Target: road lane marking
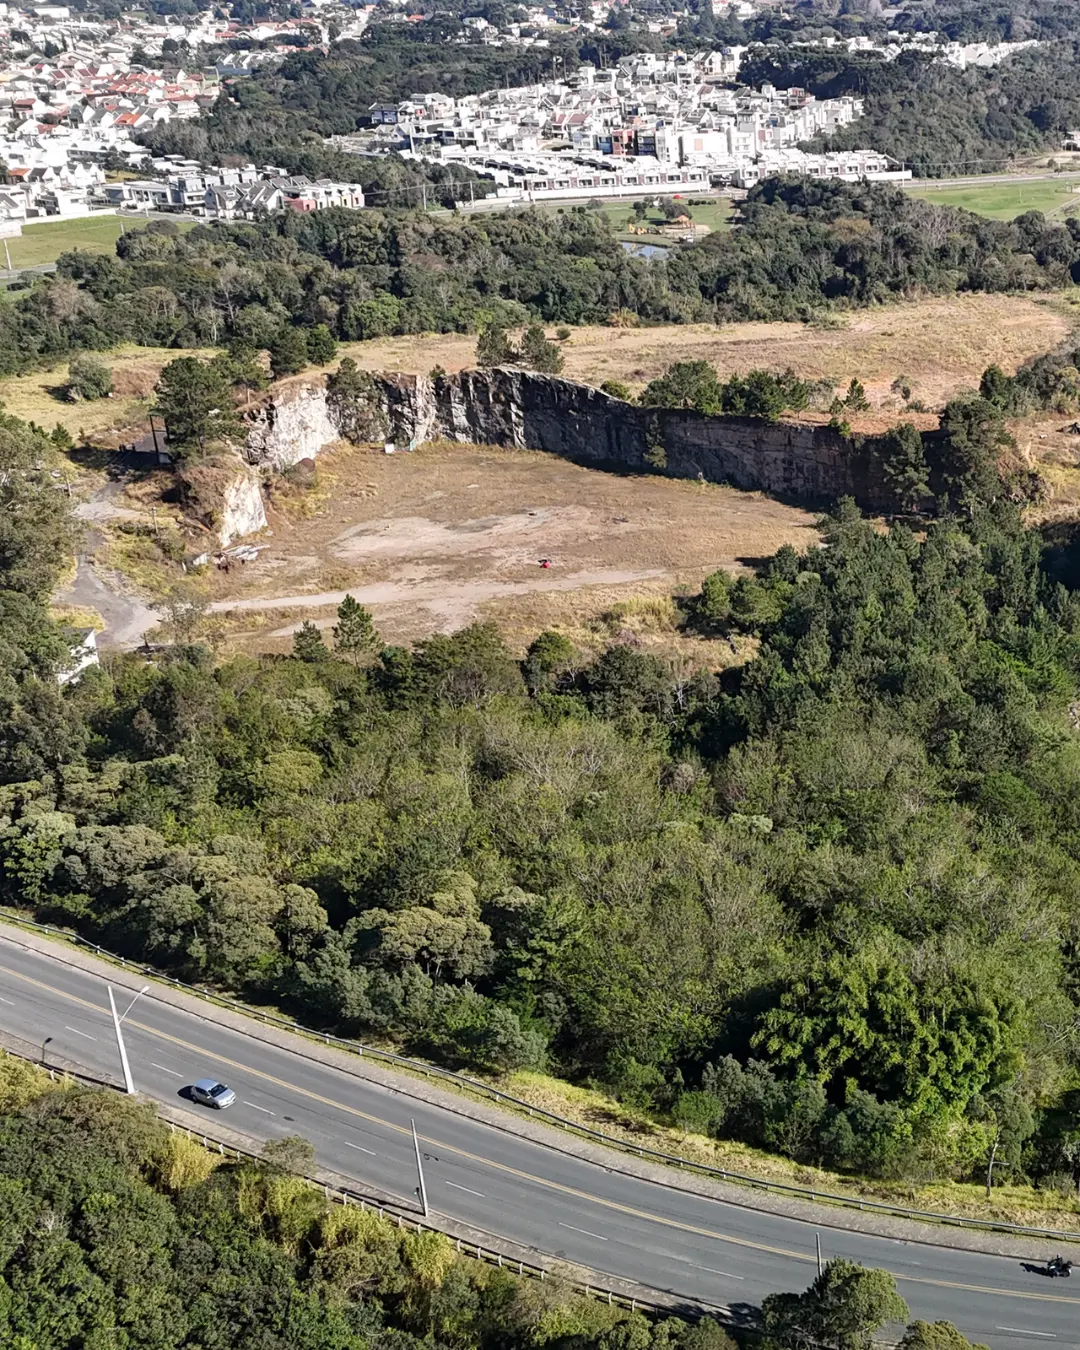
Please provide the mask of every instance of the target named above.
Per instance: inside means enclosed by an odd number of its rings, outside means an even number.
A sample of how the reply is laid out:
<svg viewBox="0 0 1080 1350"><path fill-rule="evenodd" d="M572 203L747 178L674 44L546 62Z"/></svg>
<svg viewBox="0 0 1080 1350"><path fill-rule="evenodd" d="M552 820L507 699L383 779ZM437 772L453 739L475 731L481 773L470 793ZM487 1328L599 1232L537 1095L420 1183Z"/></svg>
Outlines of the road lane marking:
<svg viewBox="0 0 1080 1350"><path fill-rule="evenodd" d="M267 1108L253 1102L243 1100L243 1104L247 1105L266 1114L274 1115L275 1113Z"/></svg>
<svg viewBox="0 0 1080 1350"><path fill-rule="evenodd" d="M816 1265L816 1256L738 1237L656 1214L616 1201L602 1198L552 1180L541 1177L423 1135L423 1142L483 1166L540 1186L548 1190L593 1204L617 1213L678 1231L810 1265ZM241 1071L297 1095L410 1138L412 1129L386 1120L190 1042L134 1020L128 1023L148 1035ZM1080 1306L1080 1298L1034 1291L1027 1291L916 1276L893 1272L898 1281L976 1294ZM99 1014L103 1010L89 1001L1 965L0 970L23 982ZM182 1010L176 1010L179 1018L186 1016ZM230 1028L233 1035L245 1035Z"/></svg>
<svg viewBox="0 0 1080 1350"><path fill-rule="evenodd" d="M175 1077L183 1077L182 1074L156 1062L151 1062L151 1066Z"/></svg>
<svg viewBox="0 0 1080 1350"><path fill-rule="evenodd" d="M65 1030L72 1032L72 1033L93 1041L97 1041L97 1038L76 1028L68 1026L65 1026Z"/></svg>
<svg viewBox="0 0 1080 1350"><path fill-rule="evenodd" d="M16 1006L12 1001L5 998L0 997L0 1002L8 1006Z"/></svg>
<svg viewBox="0 0 1080 1350"><path fill-rule="evenodd" d="M603 1236L560 1221L559 1226L602 1241L608 1241L608 1238Z"/></svg>
<svg viewBox="0 0 1080 1350"><path fill-rule="evenodd" d="M742 1281L745 1277L722 1271L691 1262L687 1262L692 1268L711 1273L731 1279Z"/></svg>
<svg viewBox="0 0 1080 1350"><path fill-rule="evenodd" d="M371 1156L378 1156L375 1152L371 1150L347 1140L344 1141L347 1146Z"/></svg>
<svg viewBox="0 0 1080 1350"><path fill-rule="evenodd" d="M444 1181L446 1186L466 1192L479 1198L486 1198L483 1194L468 1187L449 1181Z"/></svg>
<svg viewBox="0 0 1080 1350"><path fill-rule="evenodd" d="M1056 1339L1056 1334L1052 1333L1042 1332L1029 1329L1021 1329L999 1326L995 1328L1002 1331L1020 1335L1025 1335L1049 1339Z"/></svg>

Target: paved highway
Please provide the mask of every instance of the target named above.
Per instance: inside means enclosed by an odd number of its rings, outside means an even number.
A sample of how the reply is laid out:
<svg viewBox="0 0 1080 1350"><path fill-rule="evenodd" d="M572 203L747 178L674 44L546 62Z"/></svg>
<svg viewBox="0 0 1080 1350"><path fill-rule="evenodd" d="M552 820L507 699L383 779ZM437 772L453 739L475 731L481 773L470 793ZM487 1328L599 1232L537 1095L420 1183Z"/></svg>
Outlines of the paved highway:
<svg viewBox="0 0 1080 1350"><path fill-rule="evenodd" d="M431 1209L548 1254L714 1305L755 1305L770 1291L803 1289L815 1274L815 1229L803 1222L685 1193L607 1169L386 1088L208 1020L162 1002L150 993L140 1000L124 1025L135 1086L150 1098L191 1107L183 1090L198 1077L218 1076L236 1090L237 1101L223 1122L261 1140L298 1133L313 1142L321 1165L409 1199L417 1182L408 1120L414 1116L421 1140ZM954 1321L969 1338L1005 1348L1047 1341L1080 1347L1080 1280L1054 1281L1025 1271L1016 1260L822 1227L820 1234L825 1258L838 1255L893 1271L914 1316ZM0 938L0 1028L37 1044L51 1036L49 1052L119 1079L118 1059L103 978Z"/></svg>

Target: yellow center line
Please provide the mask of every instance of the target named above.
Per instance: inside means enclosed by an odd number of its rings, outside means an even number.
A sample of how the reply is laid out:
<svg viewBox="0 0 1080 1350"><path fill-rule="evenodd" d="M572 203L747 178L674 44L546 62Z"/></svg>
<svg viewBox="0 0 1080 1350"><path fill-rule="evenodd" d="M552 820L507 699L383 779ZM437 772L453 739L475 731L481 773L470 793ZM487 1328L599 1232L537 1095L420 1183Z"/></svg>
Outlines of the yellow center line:
<svg viewBox="0 0 1080 1350"><path fill-rule="evenodd" d="M422 1134L423 1142L477 1164L623 1215L712 1240L809 1264L816 1264L816 1256L749 1240L673 1219L586 1192L473 1153L458 1146ZM273 1085L399 1134L411 1137L410 1129L280 1078L252 1066L133 1020L130 1025L149 1035L258 1078ZM896 1273L898 1281L980 1294L989 1294L1032 1301L1080 1305L1080 1299L1033 1291L1024 1291ZM0 970L15 978L100 1014L105 1010L88 1001L1 965Z"/></svg>

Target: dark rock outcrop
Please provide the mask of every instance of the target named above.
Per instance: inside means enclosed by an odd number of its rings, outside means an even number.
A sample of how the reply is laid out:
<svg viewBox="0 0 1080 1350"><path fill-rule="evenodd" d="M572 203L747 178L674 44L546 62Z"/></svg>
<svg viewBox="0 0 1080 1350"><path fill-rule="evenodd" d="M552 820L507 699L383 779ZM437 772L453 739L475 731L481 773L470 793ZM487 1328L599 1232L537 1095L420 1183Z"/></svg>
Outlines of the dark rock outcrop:
<svg viewBox="0 0 1080 1350"><path fill-rule="evenodd" d="M439 439L545 451L587 465L619 471L665 473L672 476L727 483L807 504L823 504L849 494L866 510L885 510L894 505L870 443L829 428L639 407L570 380L509 368L466 371L447 376L377 375L374 381L392 440L401 446ZM322 382L309 381L272 397L268 411L262 413L247 451L251 458L283 466L313 452L311 433L317 426L328 444L330 424ZM302 425L306 433L293 448L288 428ZM297 399L320 407L290 408Z"/></svg>

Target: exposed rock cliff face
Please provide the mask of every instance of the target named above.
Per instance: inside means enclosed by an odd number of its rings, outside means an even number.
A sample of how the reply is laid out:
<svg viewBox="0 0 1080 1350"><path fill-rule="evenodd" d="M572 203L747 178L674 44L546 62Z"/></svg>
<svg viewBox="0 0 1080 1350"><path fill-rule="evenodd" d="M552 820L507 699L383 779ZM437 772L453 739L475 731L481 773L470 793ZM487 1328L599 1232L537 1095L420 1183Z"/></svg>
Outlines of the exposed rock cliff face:
<svg viewBox="0 0 1080 1350"><path fill-rule="evenodd" d="M214 532L220 547L227 547L237 539L265 528L267 524L259 474L243 462L237 454L228 453L206 460L182 464L179 473L180 491L187 511Z"/></svg>
<svg viewBox="0 0 1080 1350"><path fill-rule="evenodd" d="M306 458L313 458L328 445L340 437L332 422L327 407L325 384L323 380L304 378L276 384L256 410L245 418L247 425L246 452L250 461L282 471Z"/></svg>
<svg viewBox="0 0 1080 1350"><path fill-rule="evenodd" d="M267 521L259 476L249 469L240 471L224 489L217 524L218 543L222 548L227 547L236 540L265 528Z"/></svg>
<svg viewBox="0 0 1080 1350"><path fill-rule="evenodd" d="M439 439L541 450L588 465L702 478L812 503L851 494L866 509L887 509L891 500L870 453L860 442L827 428L636 407L583 384L515 369L495 369L439 377L383 375L374 378L393 440L401 444ZM282 468L314 454L337 438L321 383L309 380L274 391L253 422L248 441L248 458Z"/></svg>

